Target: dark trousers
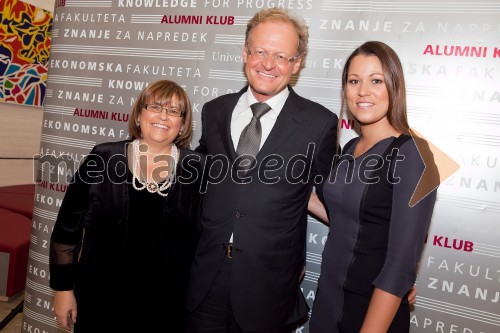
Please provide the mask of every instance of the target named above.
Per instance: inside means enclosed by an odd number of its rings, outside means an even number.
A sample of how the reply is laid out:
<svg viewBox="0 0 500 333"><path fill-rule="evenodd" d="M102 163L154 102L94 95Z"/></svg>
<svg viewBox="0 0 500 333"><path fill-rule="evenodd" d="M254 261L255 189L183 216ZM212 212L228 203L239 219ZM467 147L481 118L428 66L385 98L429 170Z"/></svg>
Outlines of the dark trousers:
<svg viewBox="0 0 500 333"><path fill-rule="evenodd" d="M231 274L231 259L226 257L210 290L205 298L197 309L190 313L189 318L189 333L292 333L292 328L290 325L277 329L258 331L248 331L241 328L237 323L233 313L230 298L230 294L229 290Z"/></svg>

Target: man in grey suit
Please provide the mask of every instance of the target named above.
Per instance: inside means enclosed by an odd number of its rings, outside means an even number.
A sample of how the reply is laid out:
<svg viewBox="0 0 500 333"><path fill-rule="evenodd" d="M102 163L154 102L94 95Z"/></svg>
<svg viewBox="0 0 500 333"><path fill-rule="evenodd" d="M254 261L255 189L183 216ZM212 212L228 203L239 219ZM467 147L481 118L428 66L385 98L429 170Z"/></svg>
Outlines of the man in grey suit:
<svg viewBox="0 0 500 333"><path fill-rule="evenodd" d="M303 20L291 16L287 11L274 8L258 12L248 23L243 54L246 75L249 85L237 93L221 96L205 104L202 111L202 135L196 150L207 155L208 180L202 208L201 235L191 272L187 303L190 314L190 333L248 332L271 333L289 333L296 322L307 317L308 307L300 289L300 279L305 263L307 218L307 203L314 185L321 187L329 173L336 150L337 116L324 107L296 94L289 84L291 76L299 71L308 44L308 30ZM254 103L258 103L260 111L255 111Z"/></svg>

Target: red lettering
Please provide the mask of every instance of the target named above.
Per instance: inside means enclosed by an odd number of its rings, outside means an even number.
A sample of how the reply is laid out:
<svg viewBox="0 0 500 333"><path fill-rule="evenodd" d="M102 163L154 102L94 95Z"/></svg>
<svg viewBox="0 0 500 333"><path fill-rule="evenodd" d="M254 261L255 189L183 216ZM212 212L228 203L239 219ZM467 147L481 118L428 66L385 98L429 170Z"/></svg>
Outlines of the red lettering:
<svg viewBox="0 0 500 333"><path fill-rule="evenodd" d="M455 239L453 241L453 249L458 250L462 249L463 244L463 240L459 240ZM458 242L458 246L457 244Z"/></svg>
<svg viewBox="0 0 500 333"><path fill-rule="evenodd" d="M207 16L206 19L206 24L221 25L234 25L234 17L232 16Z"/></svg>
<svg viewBox="0 0 500 333"><path fill-rule="evenodd" d="M341 127L347 129L354 129L355 124L354 121L355 120L343 119L341 121Z"/></svg>
<svg viewBox="0 0 500 333"><path fill-rule="evenodd" d="M423 53L423 55L430 54L430 55L434 55L433 49L431 44L427 45Z"/></svg>
<svg viewBox="0 0 500 333"><path fill-rule="evenodd" d="M493 53L493 58L500 58L500 48L495 47Z"/></svg>
<svg viewBox="0 0 500 333"><path fill-rule="evenodd" d="M434 235L433 240L433 246L435 246L447 248L455 250L462 250L466 252L472 252L473 250L473 242L452 238L454 239L451 239L447 237ZM428 239L428 235L426 235L425 242L426 244Z"/></svg>
<svg viewBox="0 0 500 333"><path fill-rule="evenodd" d="M473 242L467 241L465 241L464 250L464 251L468 252L472 252L473 250Z"/></svg>

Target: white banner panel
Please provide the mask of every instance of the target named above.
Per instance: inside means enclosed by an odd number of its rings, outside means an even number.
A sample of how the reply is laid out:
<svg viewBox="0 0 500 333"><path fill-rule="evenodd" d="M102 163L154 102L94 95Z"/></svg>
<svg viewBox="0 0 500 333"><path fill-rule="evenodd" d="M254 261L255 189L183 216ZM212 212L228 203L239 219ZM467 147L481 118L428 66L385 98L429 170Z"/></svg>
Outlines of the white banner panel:
<svg viewBox="0 0 500 333"><path fill-rule="evenodd" d="M394 48L402 60L407 86L410 125L460 164L460 168L440 186L435 210L417 280L418 298L411 320L411 332L468 333L494 333L500 331L500 160L500 115L500 4L498 0L470 1L417 1L249 0L56 0L50 62L39 159L45 166L39 173L35 204L22 328L24 332L58 332L52 308L52 292L49 287L48 246L51 231L69 180L78 164L96 143L121 140L127 137L126 122L134 99L145 86L158 79L168 79L180 83L191 97L194 111L194 148L201 133L200 114L203 103L223 94L241 89L246 83L241 55L247 22L256 11L270 7L285 8L304 17L310 28L310 42L304 68L291 81L298 93L322 104L338 115L340 107L340 76L346 57L366 40L380 40ZM302 287L308 302L312 307L320 271L321 255L328 228L310 218L308 231L307 270ZM351 119L343 119L342 144L357 134ZM168 332L168 326L162 327L160 321L158 329ZM306 324L297 332L309 332Z"/></svg>

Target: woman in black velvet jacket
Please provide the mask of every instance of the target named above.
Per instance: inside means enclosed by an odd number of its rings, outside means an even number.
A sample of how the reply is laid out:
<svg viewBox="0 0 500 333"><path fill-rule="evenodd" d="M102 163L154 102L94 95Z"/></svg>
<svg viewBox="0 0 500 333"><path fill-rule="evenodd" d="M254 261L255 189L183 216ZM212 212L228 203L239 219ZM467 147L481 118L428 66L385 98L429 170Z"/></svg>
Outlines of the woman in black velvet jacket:
<svg viewBox="0 0 500 333"><path fill-rule="evenodd" d="M185 295L189 269L198 238L199 189L203 156L188 149L192 132L192 117L191 104L185 91L173 81L161 80L150 85L137 97L129 122L130 141L111 142L96 145L79 168L67 190L52 233L50 249L50 287L55 290L54 311L59 324L68 330L74 322L74 332L148 332L152 331L185 332Z"/></svg>

